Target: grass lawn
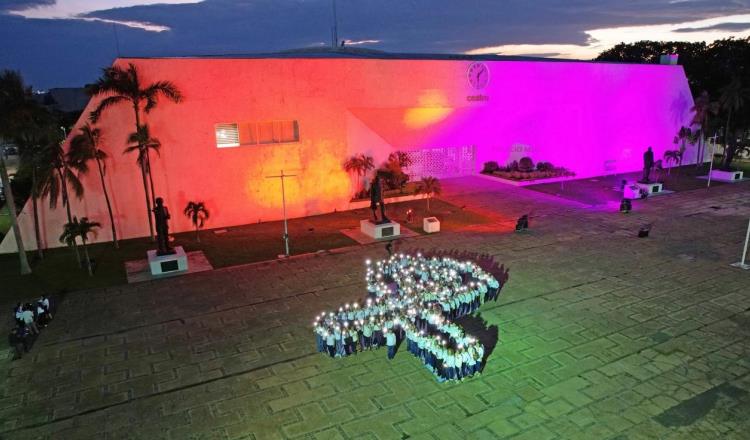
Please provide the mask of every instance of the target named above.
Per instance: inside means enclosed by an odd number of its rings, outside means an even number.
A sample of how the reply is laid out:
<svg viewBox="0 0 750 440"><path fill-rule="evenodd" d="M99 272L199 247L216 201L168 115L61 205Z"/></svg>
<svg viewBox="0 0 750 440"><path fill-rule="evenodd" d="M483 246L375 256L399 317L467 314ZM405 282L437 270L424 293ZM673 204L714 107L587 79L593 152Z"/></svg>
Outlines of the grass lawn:
<svg viewBox="0 0 750 440"><path fill-rule="evenodd" d="M10 230L11 226L10 216L7 208L7 204L4 204L0 209L0 239L1 241L3 236Z"/></svg>
<svg viewBox="0 0 750 440"><path fill-rule="evenodd" d="M35 252L27 252L32 261L33 274L22 278L19 274L17 254L0 255L0 302L11 302L23 299L31 299L43 293L56 294L67 291L123 284L127 283L124 267L124 261L145 259L146 251L155 247L147 237L120 241L120 250L115 250L110 242L90 245L89 253L96 266L95 277L88 277L84 269L79 269L72 250L67 248L57 248L46 251L44 260L38 260ZM202 250L214 268L218 268L273 259L285 251L282 238L283 222L277 221L226 228L222 230L204 230L200 232L201 241L197 243L194 232L175 234L173 245L182 245L186 251ZM340 232L341 229L357 228L361 219L370 217L370 209L359 209L289 220L290 251L294 255L358 244ZM386 206L388 216L407 227L421 233L422 218L427 215L439 217L442 231L454 231L469 225L488 223L490 219L434 198L430 203L431 212L426 213L426 200L409 201ZM414 211L414 222L410 225L405 221L408 208Z"/></svg>

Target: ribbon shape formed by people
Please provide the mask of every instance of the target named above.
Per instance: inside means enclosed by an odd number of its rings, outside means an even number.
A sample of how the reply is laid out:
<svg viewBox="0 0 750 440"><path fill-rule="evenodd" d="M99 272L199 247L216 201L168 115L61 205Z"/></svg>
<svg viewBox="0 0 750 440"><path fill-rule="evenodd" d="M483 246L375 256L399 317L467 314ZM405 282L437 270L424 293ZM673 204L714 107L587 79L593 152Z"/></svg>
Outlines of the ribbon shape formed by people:
<svg viewBox="0 0 750 440"><path fill-rule="evenodd" d="M333 357L341 357L384 346L388 347L388 359L394 358L398 344L405 341L408 351L420 359L439 381L460 380L481 371L485 348L478 339L465 333L462 327L452 321L475 312L484 302L497 300L501 289L508 279L508 270L503 272L500 280L470 261L461 261L448 257L426 257L420 254L415 256L399 254L377 262L366 261L367 298L363 304L356 303L343 305L337 312L322 312L313 322L318 351Z"/></svg>

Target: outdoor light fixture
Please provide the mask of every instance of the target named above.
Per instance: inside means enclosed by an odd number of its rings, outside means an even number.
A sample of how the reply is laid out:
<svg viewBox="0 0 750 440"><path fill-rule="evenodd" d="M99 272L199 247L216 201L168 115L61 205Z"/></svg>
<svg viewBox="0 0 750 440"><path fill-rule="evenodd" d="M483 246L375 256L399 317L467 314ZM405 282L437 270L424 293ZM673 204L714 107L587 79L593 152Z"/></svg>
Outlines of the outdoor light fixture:
<svg viewBox="0 0 750 440"><path fill-rule="evenodd" d="M529 226L529 219L528 214L525 214L517 219L517 224L516 222L515 230L518 232L527 230Z"/></svg>

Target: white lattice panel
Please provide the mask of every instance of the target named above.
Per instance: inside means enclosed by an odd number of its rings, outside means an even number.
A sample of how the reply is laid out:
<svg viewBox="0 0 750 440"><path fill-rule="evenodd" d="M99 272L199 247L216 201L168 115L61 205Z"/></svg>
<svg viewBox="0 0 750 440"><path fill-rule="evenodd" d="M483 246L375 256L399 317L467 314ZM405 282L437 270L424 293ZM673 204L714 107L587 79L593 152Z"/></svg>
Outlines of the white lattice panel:
<svg viewBox="0 0 750 440"><path fill-rule="evenodd" d="M476 173L476 147L472 145L467 146L428 148L424 149L408 151L407 154L412 161L412 165L405 171L411 176L411 180L418 180L424 177L430 176L440 178L457 177L462 176L471 175Z"/></svg>

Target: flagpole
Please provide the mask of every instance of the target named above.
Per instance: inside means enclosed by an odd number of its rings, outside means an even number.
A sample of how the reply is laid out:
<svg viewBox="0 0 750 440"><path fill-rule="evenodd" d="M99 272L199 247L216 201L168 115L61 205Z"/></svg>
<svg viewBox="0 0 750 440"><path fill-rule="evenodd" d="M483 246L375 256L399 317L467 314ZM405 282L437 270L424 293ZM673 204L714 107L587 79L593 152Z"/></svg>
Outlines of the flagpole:
<svg viewBox="0 0 750 440"><path fill-rule="evenodd" d="M266 178L281 178L282 194L282 205L283 213L284 231L283 238L285 246L285 256L288 257L290 256L289 241L288 228L286 211L285 192L285 184L284 179L288 177L296 177L296 175L283 174L285 173L282 169L280 175L272 176L266 176Z"/></svg>

